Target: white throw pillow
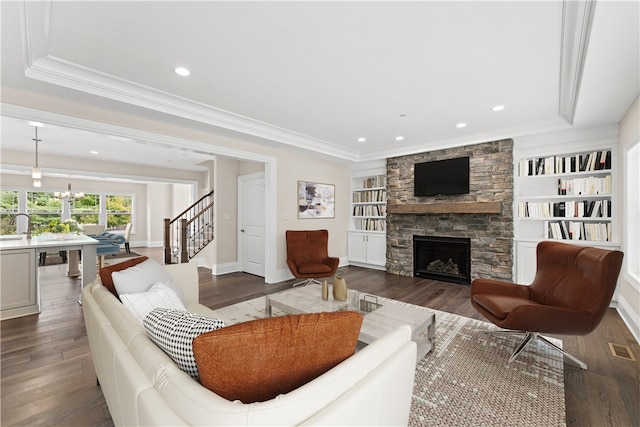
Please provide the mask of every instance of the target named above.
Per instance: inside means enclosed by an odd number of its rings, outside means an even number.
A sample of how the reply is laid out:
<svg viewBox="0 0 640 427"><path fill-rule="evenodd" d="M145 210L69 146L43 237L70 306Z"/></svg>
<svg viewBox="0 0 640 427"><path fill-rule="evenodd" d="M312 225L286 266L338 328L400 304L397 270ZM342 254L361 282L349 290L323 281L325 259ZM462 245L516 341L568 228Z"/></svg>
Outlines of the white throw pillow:
<svg viewBox="0 0 640 427"><path fill-rule="evenodd" d="M118 295L127 294L133 294L148 291L151 286L156 283L161 282L169 286L179 297L183 305L187 304L181 288L173 280L171 276L163 266L154 260L148 259L141 263L123 270L113 272L111 276Z"/></svg>
<svg viewBox="0 0 640 427"><path fill-rule="evenodd" d="M190 312L156 308L150 312L144 320L143 324L150 338L159 347L185 372L195 379L199 378L198 370L193 351L192 343L194 338L202 334L225 326L224 321Z"/></svg>
<svg viewBox="0 0 640 427"><path fill-rule="evenodd" d="M122 303L136 318L142 324L149 312L156 308L162 308L186 311L186 308L176 293L167 285L161 282L157 282L150 287L148 291L128 294L120 294L119 296Z"/></svg>

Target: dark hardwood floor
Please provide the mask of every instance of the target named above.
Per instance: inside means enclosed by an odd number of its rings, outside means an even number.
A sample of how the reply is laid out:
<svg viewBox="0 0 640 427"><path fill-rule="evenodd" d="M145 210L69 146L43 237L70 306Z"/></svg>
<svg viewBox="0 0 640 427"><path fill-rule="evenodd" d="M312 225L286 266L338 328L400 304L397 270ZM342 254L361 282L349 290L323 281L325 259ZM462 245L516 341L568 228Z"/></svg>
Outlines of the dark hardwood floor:
<svg viewBox="0 0 640 427"><path fill-rule="evenodd" d="M66 265L40 266L43 310L41 314L1 322L1 343L0 425L5 426L23 425L34 426L108 426L113 425L94 373L80 306L76 302L79 290L79 281L65 277ZM565 386L567 426L640 426L640 363L611 356L609 342L631 347L637 359L640 355L640 348L615 310L610 309L599 327L587 337L561 337L565 348L588 364L588 371L565 362ZM346 278L349 287L363 291L473 318L482 319L469 304L469 288L465 286L409 277L402 277L357 267L341 267L338 273ZM201 302L214 309L291 287L292 281L266 286L262 278L242 273L213 276L208 269L200 268ZM162 262L161 249L134 248L137 252Z"/></svg>

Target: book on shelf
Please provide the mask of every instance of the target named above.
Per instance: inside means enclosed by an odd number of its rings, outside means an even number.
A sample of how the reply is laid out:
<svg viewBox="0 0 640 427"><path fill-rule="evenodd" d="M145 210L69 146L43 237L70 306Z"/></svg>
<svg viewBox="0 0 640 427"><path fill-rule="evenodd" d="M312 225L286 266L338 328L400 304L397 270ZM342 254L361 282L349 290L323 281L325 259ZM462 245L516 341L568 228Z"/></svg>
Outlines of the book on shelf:
<svg viewBox="0 0 640 427"><path fill-rule="evenodd" d="M544 237L552 239L569 240L598 241L611 241L612 233L610 223L588 223L577 221L544 221Z"/></svg>
<svg viewBox="0 0 640 427"><path fill-rule="evenodd" d="M594 151L590 153L578 154L567 156L554 156L525 159L519 160L518 172L519 176L549 175L556 174L571 173L611 169L611 150L605 151Z"/></svg>
<svg viewBox="0 0 640 427"><path fill-rule="evenodd" d="M386 215L386 205L358 205L353 207L353 216L375 216L382 217Z"/></svg>
<svg viewBox="0 0 640 427"><path fill-rule="evenodd" d="M352 194L352 201L355 203L360 203L385 202L385 190L380 189L376 190L364 190L354 191Z"/></svg>
<svg viewBox="0 0 640 427"><path fill-rule="evenodd" d="M370 177L363 180L363 188L368 188L385 187L386 183L386 176L382 175L378 175L380 176Z"/></svg>
<svg viewBox="0 0 640 427"><path fill-rule="evenodd" d="M583 218L594 217L611 218L612 214L611 209L611 200L572 200L553 203L547 202L518 202L518 216L521 218L543 218L548 217L571 218Z"/></svg>
<svg viewBox="0 0 640 427"><path fill-rule="evenodd" d="M386 231L386 221L383 219L364 219L360 221L360 229L366 231Z"/></svg>
<svg viewBox="0 0 640 427"><path fill-rule="evenodd" d="M589 195L610 194L612 190L612 184L611 175L607 175L602 177L592 176L580 178L567 179L561 178L558 179L558 195Z"/></svg>

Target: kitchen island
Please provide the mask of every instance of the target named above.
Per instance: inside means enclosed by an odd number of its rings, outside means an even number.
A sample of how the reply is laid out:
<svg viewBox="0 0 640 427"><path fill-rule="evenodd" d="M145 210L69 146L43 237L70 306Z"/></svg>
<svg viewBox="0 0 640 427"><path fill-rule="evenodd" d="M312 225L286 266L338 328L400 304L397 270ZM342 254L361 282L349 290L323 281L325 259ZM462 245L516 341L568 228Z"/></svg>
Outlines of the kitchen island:
<svg viewBox="0 0 640 427"><path fill-rule="evenodd" d="M63 251L82 251L82 261L81 288L96 278L96 249L99 241L85 235L76 235L59 240L37 236L31 238L15 235L17 236L0 236L0 320L41 313L38 267L38 257L40 252ZM73 263L70 256L69 261L69 269L74 269Z"/></svg>

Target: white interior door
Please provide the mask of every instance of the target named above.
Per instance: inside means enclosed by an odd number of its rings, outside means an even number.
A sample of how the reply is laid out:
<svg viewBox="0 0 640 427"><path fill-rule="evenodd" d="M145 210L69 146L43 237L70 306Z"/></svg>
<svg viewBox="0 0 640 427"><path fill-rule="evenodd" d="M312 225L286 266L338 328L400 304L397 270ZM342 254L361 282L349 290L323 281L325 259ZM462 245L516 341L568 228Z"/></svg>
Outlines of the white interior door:
<svg viewBox="0 0 640 427"><path fill-rule="evenodd" d="M260 173L239 177L239 186L238 190L239 194L239 218L238 222L239 228L239 263L241 271L256 275L261 277L265 277L264 254L265 202L265 182L264 173Z"/></svg>

